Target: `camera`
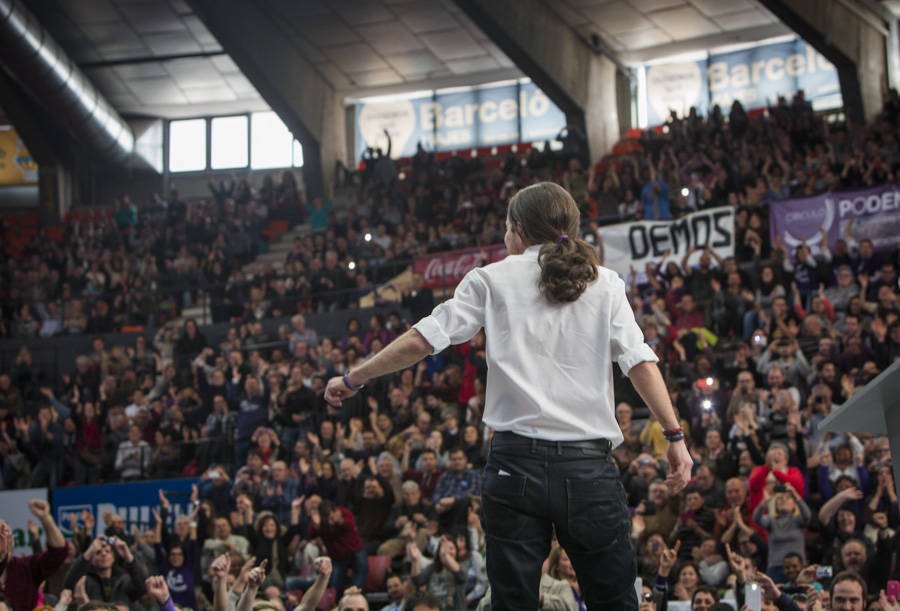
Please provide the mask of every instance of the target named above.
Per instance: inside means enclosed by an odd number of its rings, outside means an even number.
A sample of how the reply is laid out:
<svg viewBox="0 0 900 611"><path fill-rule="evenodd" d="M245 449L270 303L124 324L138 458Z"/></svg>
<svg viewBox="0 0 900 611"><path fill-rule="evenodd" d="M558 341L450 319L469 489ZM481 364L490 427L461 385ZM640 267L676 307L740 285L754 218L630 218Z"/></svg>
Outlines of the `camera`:
<svg viewBox="0 0 900 611"><path fill-rule="evenodd" d="M114 546L116 542L116 538L111 536L106 536L108 537L104 537L104 542L111 547L113 547Z"/></svg>
<svg viewBox="0 0 900 611"><path fill-rule="evenodd" d="M774 492L777 493L782 493L787 492L787 487L783 484L778 484L774 486Z"/></svg>
<svg viewBox="0 0 900 611"><path fill-rule="evenodd" d="M833 571L832 566L821 566L816 568L816 578L831 578L833 575Z"/></svg>

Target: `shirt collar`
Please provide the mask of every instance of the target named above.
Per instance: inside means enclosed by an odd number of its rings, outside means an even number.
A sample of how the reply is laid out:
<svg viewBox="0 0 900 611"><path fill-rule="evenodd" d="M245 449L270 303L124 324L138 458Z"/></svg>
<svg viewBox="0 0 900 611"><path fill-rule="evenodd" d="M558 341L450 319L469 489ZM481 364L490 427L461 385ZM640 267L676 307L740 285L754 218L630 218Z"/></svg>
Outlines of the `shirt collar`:
<svg viewBox="0 0 900 611"><path fill-rule="evenodd" d="M540 250L542 245L541 244L538 244L527 247L521 256L525 256L533 259L537 259Z"/></svg>

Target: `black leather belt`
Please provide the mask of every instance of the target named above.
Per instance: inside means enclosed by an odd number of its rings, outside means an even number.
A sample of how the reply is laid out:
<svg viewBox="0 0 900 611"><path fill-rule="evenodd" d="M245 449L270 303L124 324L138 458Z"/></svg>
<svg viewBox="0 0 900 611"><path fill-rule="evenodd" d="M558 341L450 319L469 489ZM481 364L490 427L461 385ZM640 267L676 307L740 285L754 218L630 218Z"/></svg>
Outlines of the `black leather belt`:
<svg viewBox="0 0 900 611"><path fill-rule="evenodd" d="M612 441L602 438L598 439L570 441L556 441L536 439L520 435L513 432L505 431L495 431L492 438L492 443L503 445L516 445L523 446L527 445L536 448L546 448L559 449L566 448L608 452L612 451Z"/></svg>

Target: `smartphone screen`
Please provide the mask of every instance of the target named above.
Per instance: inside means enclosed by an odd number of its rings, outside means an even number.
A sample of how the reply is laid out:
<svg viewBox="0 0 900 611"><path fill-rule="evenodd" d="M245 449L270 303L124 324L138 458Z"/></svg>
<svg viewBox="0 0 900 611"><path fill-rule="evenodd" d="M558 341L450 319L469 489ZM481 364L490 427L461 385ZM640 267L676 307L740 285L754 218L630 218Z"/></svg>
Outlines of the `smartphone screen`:
<svg viewBox="0 0 900 611"><path fill-rule="evenodd" d="M745 585L745 602L748 608L752 611L761 611L761 606L762 598L760 585L756 583L749 583Z"/></svg>

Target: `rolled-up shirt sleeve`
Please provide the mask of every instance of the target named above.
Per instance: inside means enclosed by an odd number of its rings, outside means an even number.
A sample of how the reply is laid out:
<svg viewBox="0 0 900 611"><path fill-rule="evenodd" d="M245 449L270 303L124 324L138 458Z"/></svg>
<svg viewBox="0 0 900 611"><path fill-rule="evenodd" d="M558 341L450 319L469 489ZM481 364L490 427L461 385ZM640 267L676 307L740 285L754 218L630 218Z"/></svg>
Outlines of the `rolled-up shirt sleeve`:
<svg viewBox="0 0 900 611"><path fill-rule="evenodd" d="M437 306L430 315L423 318L413 326L433 348L433 354L438 354L450 345L460 344L469 340L484 326L484 313L487 290L484 280L480 275L480 270L476 268L467 273L456 289L452 298Z"/></svg>
<svg viewBox="0 0 900 611"><path fill-rule="evenodd" d="M610 329L611 353L613 360L617 362L623 372L627 376L632 367L642 362L658 362L658 358L652 349L645 343L643 333L636 321L632 310L626 297L624 284L620 279L615 294L615 302L610 311Z"/></svg>

